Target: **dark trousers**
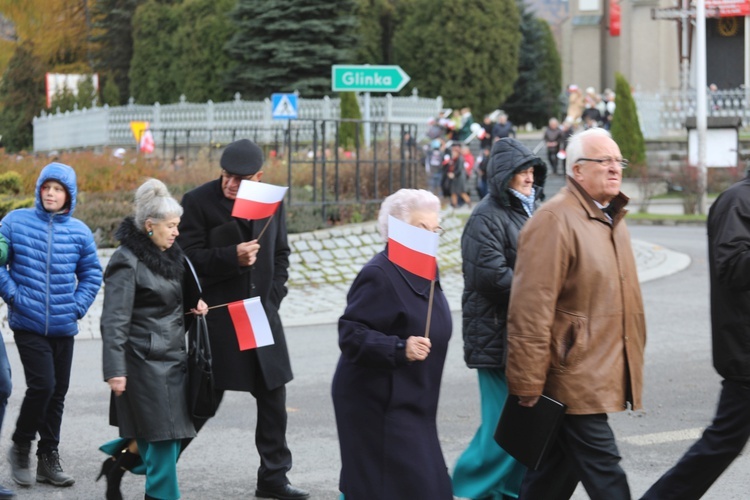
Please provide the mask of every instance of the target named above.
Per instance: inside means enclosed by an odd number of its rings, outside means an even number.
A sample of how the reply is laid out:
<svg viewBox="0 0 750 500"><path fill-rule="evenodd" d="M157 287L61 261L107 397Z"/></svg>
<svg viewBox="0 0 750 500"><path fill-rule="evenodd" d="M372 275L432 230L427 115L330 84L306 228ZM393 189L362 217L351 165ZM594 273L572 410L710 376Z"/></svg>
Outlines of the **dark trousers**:
<svg viewBox="0 0 750 500"><path fill-rule="evenodd" d="M261 465L258 470L257 481L257 486L262 489L275 487L288 484L287 473L292 468L292 456L285 439L287 423L286 398L286 390L285 386L270 390L266 389L265 384L261 382L256 384L252 394L256 398L257 410L257 418L255 438L255 442L260 458ZM209 419L197 419L193 421L198 432ZM223 391L216 391L220 402L223 395ZM183 440L183 449L189 444L190 440Z"/></svg>
<svg viewBox="0 0 750 500"><path fill-rule="evenodd" d="M37 454L45 454L58 449L65 398L69 385L74 346L74 337L47 337L27 331L19 330L14 332L14 337L24 369L27 388L17 421L15 433L12 438L15 443L28 444L35 439L38 432L40 439L38 445Z"/></svg>
<svg viewBox="0 0 750 500"><path fill-rule="evenodd" d="M548 154L548 162L549 162L552 173L557 174L558 170L558 159L557 155L558 151L556 150L549 150L549 148L547 152Z"/></svg>
<svg viewBox="0 0 750 500"><path fill-rule="evenodd" d="M565 415L558 436L549 453L537 471L529 470L526 475L522 484L519 499L530 500L558 500L569 499L575 491L578 483L582 482L589 497L593 500L630 500L630 492L625 473L619 464L621 460L612 431L608 424L606 414L592 415Z"/></svg>
<svg viewBox="0 0 750 500"><path fill-rule="evenodd" d="M716 480L740 453L750 437L750 385L724 379L716 414L712 423L704 432L702 436L686 453L675 466L666 473L644 494L643 499L666 500L673 499L688 500L701 498Z"/></svg>
<svg viewBox="0 0 750 500"><path fill-rule="evenodd" d="M6 347L1 337L0 340L0 430L2 429L7 403L12 390L11 367L7 355Z"/></svg>

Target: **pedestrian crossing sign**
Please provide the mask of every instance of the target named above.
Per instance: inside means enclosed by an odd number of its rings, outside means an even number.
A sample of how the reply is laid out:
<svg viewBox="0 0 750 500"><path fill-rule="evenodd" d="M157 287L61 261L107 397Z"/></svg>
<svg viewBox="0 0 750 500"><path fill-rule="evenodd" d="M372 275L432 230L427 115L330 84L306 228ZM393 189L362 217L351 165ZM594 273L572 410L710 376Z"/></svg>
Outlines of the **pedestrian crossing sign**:
<svg viewBox="0 0 750 500"><path fill-rule="evenodd" d="M297 94L291 93L276 93L272 95L272 119L298 119L298 98Z"/></svg>

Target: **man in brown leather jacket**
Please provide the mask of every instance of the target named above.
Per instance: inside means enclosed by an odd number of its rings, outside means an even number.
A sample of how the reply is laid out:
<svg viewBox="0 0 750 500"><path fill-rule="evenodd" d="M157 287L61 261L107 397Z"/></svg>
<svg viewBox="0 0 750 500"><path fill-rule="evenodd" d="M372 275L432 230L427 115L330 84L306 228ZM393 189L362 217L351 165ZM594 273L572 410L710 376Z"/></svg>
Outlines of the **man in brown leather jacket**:
<svg viewBox="0 0 750 500"><path fill-rule="evenodd" d="M613 433L607 422L607 413L641 408L643 356L646 338L643 305L629 233L623 219L628 198L620 192L623 169L627 164L609 133L602 129L591 129L572 136L568 147L567 186L538 210L520 233L518 253L509 307L507 376L510 393L519 396L521 405L534 406L542 393L567 405L566 415L549 453L538 469L527 473L519 496L523 499L569 499L580 480L591 499L630 500L630 492Z"/></svg>

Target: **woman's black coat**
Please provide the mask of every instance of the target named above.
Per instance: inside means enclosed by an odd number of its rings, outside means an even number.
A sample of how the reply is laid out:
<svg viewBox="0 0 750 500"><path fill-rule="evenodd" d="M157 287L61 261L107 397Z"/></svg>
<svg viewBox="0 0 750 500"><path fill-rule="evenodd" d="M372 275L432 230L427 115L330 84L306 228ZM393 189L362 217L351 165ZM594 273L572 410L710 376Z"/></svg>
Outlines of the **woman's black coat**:
<svg viewBox="0 0 750 500"><path fill-rule="evenodd" d="M354 281L347 297L347 307L339 322L339 345L342 353L331 386L342 461L340 488L347 500L452 500L452 487L438 437L436 417L442 374L452 327L450 310L438 280L435 287L430 329L431 351L425 361L409 363L405 354L406 339L411 336L421 336L425 333L430 287L429 281L398 267L389 260L386 252L381 252L365 265Z"/></svg>
<svg viewBox="0 0 750 500"><path fill-rule="evenodd" d="M207 316L217 390L253 391L256 383L261 382L271 391L292 380L293 376L285 336L278 312L282 299L286 296L290 248L287 241L284 205L280 206L261 239L256 263L252 266L240 267L237 258L236 244L257 238L268 219L253 221L240 220L230 216L234 202L223 195L220 178L209 182L185 194L182 201L184 212L179 229L180 235L177 241L196 268L203 288L203 298L210 307L259 296L264 307L274 338L274 345L240 352L234 328L226 306L210 310Z"/></svg>
<svg viewBox="0 0 750 500"><path fill-rule="evenodd" d="M462 236L462 248L464 291L462 295L464 358L469 368L505 368L507 343L507 311L516 256L518 235L528 217L519 199L508 192L508 184L515 174L530 167L534 166L534 181L537 200L541 200L546 171L544 163L520 142L512 138L504 138L494 143L487 174L489 194L478 203L468 220Z"/></svg>
<svg viewBox="0 0 750 500"><path fill-rule="evenodd" d="M121 376L127 377L125 393L113 399L121 437L156 441L194 437L195 431L187 409L185 323L183 280L193 279L184 274L184 256L177 244L163 252L141 231L135 228L132 218L126 218L116 234L122 245L113 253L105 272L104 283L104 301L101 319L101 331L103 343L103 374L105 380ZM192 295L187 302L188 307L195 307L198 298Z"/></svg>

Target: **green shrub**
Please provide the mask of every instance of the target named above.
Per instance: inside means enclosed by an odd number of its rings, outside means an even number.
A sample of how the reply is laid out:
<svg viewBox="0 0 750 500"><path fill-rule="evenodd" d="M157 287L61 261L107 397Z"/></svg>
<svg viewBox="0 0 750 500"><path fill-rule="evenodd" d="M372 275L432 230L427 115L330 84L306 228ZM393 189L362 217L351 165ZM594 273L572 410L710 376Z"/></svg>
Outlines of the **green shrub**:
<svg viewBox="0 0 750 500"><path fill-rule="evenodd" d="M12 194L16 195L21 193L23 184L21 176L18 172L14 171L9 171L0 175L0 194Z"/></svg>
<svg viewBox="0 0 750 500"><path fill-rule="evenodd" d="M0 219L4 217L8 213L16 209L21 208L29 208L34 206L35 200L34 198L25 198L21 199L11 198L6 197L0 200Z"/></svg>

